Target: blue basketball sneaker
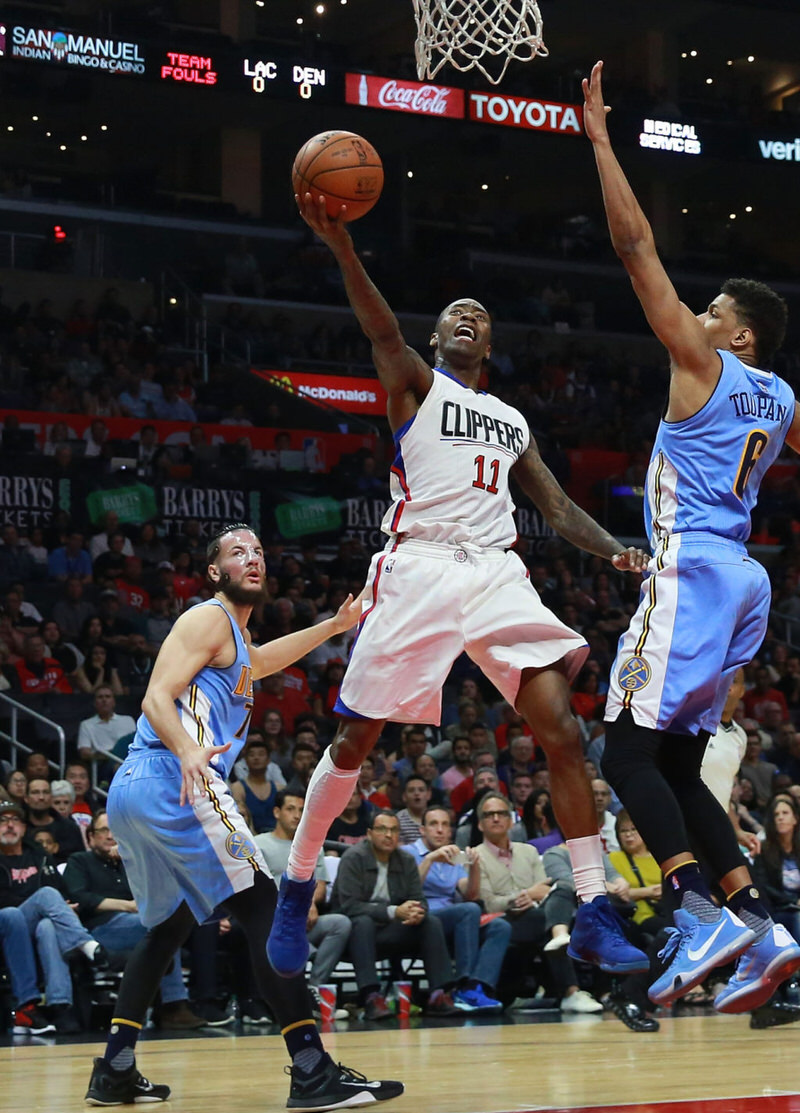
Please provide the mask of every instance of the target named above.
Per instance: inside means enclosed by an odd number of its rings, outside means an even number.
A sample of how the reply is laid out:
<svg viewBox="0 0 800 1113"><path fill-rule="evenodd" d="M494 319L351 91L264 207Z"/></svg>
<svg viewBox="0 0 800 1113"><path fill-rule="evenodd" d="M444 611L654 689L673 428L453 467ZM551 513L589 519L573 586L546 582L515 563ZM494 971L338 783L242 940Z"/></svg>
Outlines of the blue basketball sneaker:
<svg viewBox="0 0 800 1113"><path fill-rule="evenodd" d="M631 973L648 971L650 967L648 956L629 942L625 936L622 919L612 906L607 896L602 895L578 907L574 926L571 930L567 952L573 959L591 963L610 973Z"/></svg>
<svg viewBox="0 0 800 1113"><path fill-rule="evenodd" d="M755 935L744 923L724 906L718 919L710 923L703 923L696 916L681 907L674 914L675 927L669 929L667 942L658 955L666 965L664 972L648 989L649 999L659 1005L670 1004L703 980L710 970L736 957L754 941Z"/></svg>
<svg viewBox="0 0 800 1113"><path fill-rule="evenodd" d="M714 1008L723 1013L744 1013L760 1007L773 995L778 985L800 969L800 947L783 925L773 924L764 938L750 946L739 959L735 972L723 990L718 993L714 1001Z"/></svg>
<svg viewBox="0 0 800 1113"><path fill-rule="evenodd" d="M267 956L275 972L286 978L294 977L305 969L310 950L306 932L306 925L316 883L313 877L305 882L291 881L285 873L281 877L277 904L267 944Z"/></svg>

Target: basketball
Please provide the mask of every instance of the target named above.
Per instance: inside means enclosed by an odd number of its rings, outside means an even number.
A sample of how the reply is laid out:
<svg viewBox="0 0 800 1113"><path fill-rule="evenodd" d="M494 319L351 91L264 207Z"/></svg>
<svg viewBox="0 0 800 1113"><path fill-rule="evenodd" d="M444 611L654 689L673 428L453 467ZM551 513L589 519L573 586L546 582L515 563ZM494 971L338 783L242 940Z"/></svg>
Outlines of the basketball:
<svg viewBox="0 0 800 1113"><path fill-rule="evenodd" d="M335 219L344 203L347 208L345 220L349 222L364 216L373 206L381 194L384 177L381 159L373 146L364 138L354 133L343 131L326 131L308 140L299 151L294 161L292 172L293 192L299 196L310 191L315 200L320 193L325 196L328 215Z"/></svg>

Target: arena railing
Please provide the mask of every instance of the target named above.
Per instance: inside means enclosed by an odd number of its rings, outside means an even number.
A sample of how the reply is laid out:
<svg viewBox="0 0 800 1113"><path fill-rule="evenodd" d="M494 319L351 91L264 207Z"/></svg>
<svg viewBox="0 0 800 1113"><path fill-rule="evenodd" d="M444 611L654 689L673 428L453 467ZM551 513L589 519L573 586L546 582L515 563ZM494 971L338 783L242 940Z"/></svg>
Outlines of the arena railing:
<svg viewBox="0 0 800 1113"><path fill-rule="evenodd" d="M19 721L20 715L29 717L50 728L55 732L58 740L59 763L48 758L48 763L56 772L59 777L63 777L65 768L66 748L66 739L64 729L56 722L9 697L5 693L0 693L0 708L9 707L9 730L7 731L0 727L0 739L9 743L10 747L12 764L17 768L17 758L18 750L27 755L35 751L19 740Z"/></svg>

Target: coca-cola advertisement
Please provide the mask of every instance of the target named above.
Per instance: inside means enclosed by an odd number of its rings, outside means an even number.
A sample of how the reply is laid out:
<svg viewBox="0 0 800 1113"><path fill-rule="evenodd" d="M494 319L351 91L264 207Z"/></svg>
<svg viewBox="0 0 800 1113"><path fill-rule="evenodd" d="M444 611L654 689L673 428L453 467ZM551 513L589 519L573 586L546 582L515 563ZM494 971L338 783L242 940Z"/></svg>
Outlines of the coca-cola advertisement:
<svg viewBox="0 0 800 1113"><path fill-rule="evenodd" d="M457 88L365 74L346 73L346 102L355 105L407 112L435 117L449 117L464 118L464 91Z"/></svg>

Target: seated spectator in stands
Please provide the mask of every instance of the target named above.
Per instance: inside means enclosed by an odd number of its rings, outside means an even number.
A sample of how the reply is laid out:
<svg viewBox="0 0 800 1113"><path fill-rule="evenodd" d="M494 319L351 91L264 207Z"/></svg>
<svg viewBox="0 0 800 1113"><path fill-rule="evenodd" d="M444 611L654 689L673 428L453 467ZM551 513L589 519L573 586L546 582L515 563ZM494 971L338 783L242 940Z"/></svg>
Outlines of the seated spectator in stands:
<svg viewBox="0 0 800 1113"><path fill-rule="evenodd" d="M353 632L350 630L334 635L310 653L305 659L309 667L309 675L312 682L317 682L321 677L328 660L347 661L349 653L349 649L353 639ZM317 624L324 620L319 614L316 620Z"/></svg>
<svg viewBox="0 0 800 1113"><path fill-rule="evenodd" d="M513 727L522 728L523 733L527 733L529 729L522 716L509 702L502 702L499 715L500 720L494 729L495 739L498 751L501 755L508 747L508 732Z"/></svg>
<svg viewBox="0 0 800 1113"><path fill-rule="evenodd" d="M101 642L109 649L121 652L127 652L130 647L130 637L135 631L133 624L120 616L120 603L116 590L112 588L106 588L101 592L99 602L99 617L102 630Z"/></svg>
<svg viewBox="0 0 800 1113"><path fill-rule="evenodd" d="M376 965L377 958L392 954L404 957L421 954L431 991L427 1011L434 1015L453 1015L456 1009L446 988L453 983L452 968L441 923L436 917L429 916L417 868L412 857L399 849L400 826L397 817L387 811L377 811L372 817L367 839L347 851L340 862L332 894L332 907L350 918L353 926L349 944L349 955L354 967L365 1019L375 1021L392 1016L382 995Z"/></svg>
<svg viewBox="0 0 800 1113"><path fill-rule="evenodd" d="M318 762L318 747L307 741L298 740L295 744L292 753L290 768L290 775L286 787L286 791L305 797L306 792L310 778Z"/></svg>
<svg viewBox="0 0 800 1113"><path fill-rule="evenodd" d="M494 996L511 934L511 926L505 918L497 918L481 927L482 908L477 902L480 895L480 863L475 849L466 850L466 865L459 861L465 854L452 840L452 827L447 809L431 805L424 813L420 839L402 848L413 856L418 866L424 896L428 902L429 913L440 920L455 960L456 988L452 998L457 1007L468 1010L499 1010L503 1006Z"/></svg>
<svg viewBox="0 0 800 1113"><path fill-rule="evenodd" d="M317 714L333 721L336 717L334 710L339 693L345 670L345 665L343 660L339 658L330 658L325 664L314 698L314 706Z"/></svg>
<svg viewBox="0 0 800 1113"><path fill-rule="evenodd" d="M108 510L102 517L102 529L91 537L89 545L89 550L93 565L101 554L109 550L111 535L119 530L119 515L114 511ZM123 534L125 539L122 548L123 556L130 556L134 555L132 544L128 538Z"/></svg>
<svg viewBox="0 0 800 1113"><path fill-rule="evenodd" d="M25 799L27 826L26 842L31 843L37 830L48 829L59 844L59 862L66 861L70 854L84 847L83 837L79 828L70 818L64 818L54 811L52 804L52 795L49 781L42 778L32 778L28 783Z"/></svg>
<svg viewBox="0 0 800 1113"><path fill-rule="evenodd" d="M476 722L469 729L467 733L473 752L488 750L492 752L494 756L494 760L497 761L497 749L493 733L483 722Z"/></svg>
<svg viewBox="0 0 800 1113"><path fill-rule="evenodd" d="M375 760L368 755L362 760L360 773L357 786L362 798L374 808L391 810L391 802L389 798L375 783Z"/></svg>
<svg viewBox="0 0 800 1113"><path fill-rule="evenodd" d="M285 777L291 766L292 741L285 731L282 714L275 710L268 710L263 717L262 729L270 754L270 761L279 766ZM310 738L311 731L303 735L303 741L311 742L318 751L319 746L315 732ZM295 734L295 741L299 741L299 730Z"/></svg>
<svg viewBox="0 0 800 1113"><path fill-rule="evenodd" d="M587 723L596 720L602 720L607 695L599 692L599 679L597 674L593 669L582 668L574 683L574 689L570 701L573 712Z"/></svg>
<svg viewBox="0 0 800 1113"><path fill-rule="evenodd" d="M131 951L146 933L147 929L140 919L116 842L110 828L107 813L98 810L87 828L88 849L72 855L67 863L63 878L69 899L78 906L76 911L86 929L109 953L126 953ZM180 952L176 952L170 967L161 980L161 1026L171 1028L196 1028L203 1025L203 1020L192 1012L188 1005L188 994L183 981Z"/></svg>
<svg viewBox="0 0 800 1113"><path fill-rule="evenodd" d="M36 580L46 579L47 571L47 564L49 553L44 541L44 530L39 526L29 529L27 537L22 540L34 562L36 570ZM35 617L40 612L30 603L23 603L24 613L28 613ZM13 586L18 589L25 585L16 582ZM32 608L27 612L25 608Z"/></svg>
<svg viewBox="0 0 800 1113"><path fill-rule="evenodd" d="M174 379L169 379L163 386L163 397L155 402L153 407L155 417L160 420L174 421L197 422L197 414L190 404L180 397L178 390L178 382Z"/></svg>
<svg viewBox="0 0 800 1113"><path fill-rule="evenodd" d="M782 720L790 717L785 697L782 691L773 685L770 671L764 664L755 669L754 686L745 692L743 699L745 713L748 718L756 719L759 723L763 722L767 703L776 702L780 704Z"/></svg>
<svg viewBox="0 0 800 1113"><path fill-rule="evenodd" d="M77 745L80 758L85 762L98 762L101 781L109 782L113 776L114 764L108 762L108 754L113 753L114 748L121 738L134 732L136 728L135 720L131 716L117 714L115 695L110 685L102 684L94 691L94 703L96 714L80 722Z"/></svg>
<svg viewBox="0 0 800 1113"><path fill-rule="evenodd" d="M610 786L603 780L598 778L592 781L591 785L597 814L598 824L603 850L607 853L620 849L616 834L616 821L612 812L608 810L612 797Z"/></svg>
<svg viewBox="0 0 800 1113"><path fill-rule="evenodd" d="M52 810L63 819L72 820L75 801L75 791L71 783L65 780L54 780L50 782ZM81 828L83 834L86 828Z"/></svg>
<svg viewBox="0 0 800 1113"><path fill-rule="evenodd" d="M85 583L92 583L92 564L90 556L84 545L84 534L77 530L71 530L65 545L53 550L48 559L48 572L49 578L58 582L64 582L71 577L78 577Z"/></svg>
<svg viewBox="0 0 800 1113"><path fill-rule="evenodd" d="M58 623L64 639L69 642L75 641L80 644L79 640L83 634L86 622L97 612L93 604L84 598L84 589L82 580L77 577L71 577L65 582L63 598L57 600L53 607L52 614L53 620Z"/></svg>
<svg viewBox="0 0 800 1113"><path fill-rule="evenodd" d="M144 583L143 565L141 559L135 555L130 557L125 557L123 573L115 579L115 585L122 608L140 614L150 609L151 601L149 592Z"/></svg>
<svg viewBox="0 0 800 1113"><path fill-rule="evenodd" d="M6 616L15 630L19 631L23 635L38 632L42 621L40 612L29 603L25 604L20 590L15 583L6 593L4 600L4 608Z"/></svg>
<svg viewBox="0 0 800 1113"><path fill-rule="evenodd" d="M402 799L404 806L397 814L400 830L400 844L405 845L413 843L420 837L422 820L425 810L429 806L431 797L431 789L425 778L413 773L406 780L403 788Z"/></svg>
<svg viewBox="0 0 800 1113"><path fill-rule="evenodd" d="M124 551L126 543L130 546L130 542L122 530L113 530L108 537L108 549L100 553L94 562L93 567L94 581L99 585L109 584L124 575L127 557Z"/></svg>
<svg viewBox="0 0 800 1113"><path fill-rule="evenodd" d="M401 784L412 774L416 758L427 751L428 741L425 729L419 726L409 726L402 731L401 756L395 757L393 768Z"/></svg>
<svg viewBox="0 0 800 1113"><path fill-rule="evenodd" d="M505 796L507 792L506 786L500 782L494 760L494 755L489 749L473 753L473 775L471 779L466 779L456 786L450 795L450 807L457 817L461 816L471 808L471 802L476 792L487 785L500 790ZM480 776L483 771L488 774L484 777Z"/></svg>
<svg viewBox="0 0 800 1113"><path fill-rule="evenodd" d="M85 443L84 458L88 459L102 456L109 436L108 428L101 417L96 417L86 429L82 438ZM103 404L96 400L92 404L96 406ZM115 402L114 407L118 409Z"/></svg>
<svg viewBox="0 0 800 1113"><path fill-rule="evenodd" d="M26 759L24 769L24 774L28 783L35 778L45 779L49 781L50 775L50 765L46 755L38 751L34 751L29 754Z"/></svg>
<svg viewBox="0 0 800 1113"><path fill-rule="evenodd" d="M765 813L764 824L765 835L760 854L755 857L753 864L753 882L766 899L775 920L784 925L796 941L800 942L800 809L797 802L791 796L781 794L770 801Z"/></svg>
<svg viewBox="0 0 800 1113"><path fill-rule="evenodd" d="M125 694L117 669L108 663L108 652L104 644L97 644L92 647L82 666L78 668L73 677L73 685L76 691L90 694L95 693L100 687L109 687L115 697Z"/></svg>
<svg viewBox="0 0 800 1113"><path fill-rule="evenodd" d="M521 817L527 800L533 792L533 785L532 774L525 772L518 772L513 774L509 788L509 796L512 806L518 817Z"/></svg>
<svg viewBox="0 0 800 1113"><path fill-rule="evenodd" d="M414 760L413 767L413 774L423 779L428 786L430 795L429 806L436 805L443 805L445 801L445 794L440 785L437 767L433 757L428 753L423 753Z"/></svg>
<svg viewBox="0 0 800 1113"><path fill-rule="evenodd" d="M480 895L487 912L502 912L511 924L511 943L541 951L558 995L562 1012L592 1013L602 1011L602 1005L579 987L574 967L565 946L551 947L551 930L556 925L570 924L574 908L574 894L551 884L537 850L525 843L512 842L508 836L514 819L508 801L500 795L488 793L478 805L479 825L484 839L477 849L480 868Z"/></svg>
<svg viewBox="0 0 800 1113"><path fill-rule="evenodd" d="M526 840L542 854L551 846L559 845L564 841L564 837L557 825L549 790L541 788L532 790L523 807L521 819L526 835Z"/></svg>
<svg viewBox="0 0 800 1113"><path fill-rule="evenodd" d="M120 679L125 689L134 696L142 696L149 682L154 662L153 656L144 634L135 632L130 635L128 651L122 656L120 666Z"/></svg>
<svg viewBox="0 0 800 1113"><path fill-rule="evenodd" d="M469 697L463 697L458 700L456 720L446 727L443 733L448 738L452 740L456 735L468 735L471 727L476 723L480 722L477 703Z"/></svg>
<svg viewBox="0 0 800 1113"><path fill-rule="evenodd" d="M285 788L286 780L282 770L278 764L272 760L269 743L264 730L257 727L251 727L248 731L246 738L246 743L257 742L266 746L269 757L265 772L266 779L272 782L279 790ZM245 759L244 752L237 760L233 769L233 776L235 780L241 782L248 776L248 765Z"/></svg>
<svg viewBox="0 0 800 1113"><path fill-rule="evenodd" d="M10 677L14 686L22 695L45 694L68 694L72 692L72 688L60 663L54 658L47 656L45 640L38 634L25 637L22 658L13 665Z"/></svg>
<svg viewBox="0 0 800 1113"><path fill-rule="evenodd" d="M269 753L267 745L263 739L251 733L248 738L242 755L247 767L247 776L231 784L231 793L238 806L244 806L249 814L251 828L255 833L270 832L275 826L275 803L279 787L268 777Z"/></svg>
<svg viewBox="0 0 800 1113"><path fill-rule="evenodd" d="M165 588L157 588L150 594L150 607L145 616L145 637L151 654L155 655L176 621L176 616L170 613L170 594Z"/></svg>
<svg viewBox="0 0 800 1113"><path fill-rule="evenodd" d="M535 770L535 764L533 760L534 750L534 740L529 734L521 734L511 739L507 753L509 761L498 765L498 775L508 789L515 773L525 773L532 775Z"/></svg>
<svg viewBox="0 0 800 1113"><path fill-rule="evenodd" d="M17 770L11 770L4 779L3 785L7 798L16 802L22 809L25 815L25 798L27 794L27 778L24 772Z"/></svg>
<svg viewBox="0 0 800 1113"><path fill-rule="evenodd" d="M453 764L447 767L441 775L439 779L440 786L449 796L455 788L465 780L471 780L473 773L471 743L466 735L458 735L452 741L452 758Z"/></svg>
<svg viewBox="0 0 800 1113"><path fill-rule="evenodd" d="M176 598L181 601L182 608L186 605L187 601L201 592L205 584L205 578L198 573L193 566L192 557L188 549L178 549L173 552L172 557L175 573L173 580L173 587Z"/></svg>
<svg viewBox="0 0 800 1113"><path fill-rule="evenodd" d="M297 689L287 684L284 672L280 671L262 678L259 683L261 688L255 693L253 717L256 722L262 721L268 709L280 712L283 722L288 729L292 729L297 718L301 716L313 717L312 710L308 702Z"/></svg>
<svg viewBox="0 0 800 1113"><path fill-rule="evenodd" d="M150 569L156 568L161 563L169 560L169 551L166 545L158 535L154 522L146 522L141 525L138 538L133 545L134 553L141 561L145 568Z"/></svg>
<svg viewBox="0 0 800 1113"><path fill-rule="evenodd" d="M773 787L774 777L779 771L776 765L763 759L762 755L763 745L757 722L752 719L745 719L742 724L746 732L747 741L744 758L740 768L740 776L750 781L755 789L755 804L757 808L764 808L773 795ZM745 801L748 807L750 802Z"/></svg>
<svg viewBox="0 0 800 1113"><path fill-rule="evenodd" d="M19 1034L43 1034L56 1030L63 1033L80 1031L72 1006L72 986L69 969L63 954L82 951L90 961L98 959L97 944L85 931L61 894L61 879L51 860L41 848L22 846L26 825L23 810L13 801L0 801L0 943L9 972L14 1000L13 1030ZM52 1007L54 1024L39 1011L41 996L38 985L37 957L42 967L48 1006Z"/></svg>
<svg viewBox="0 0 800 1113"><path fill-rule="evenodd" d="M460 717L461 703L464 699L472 699L476 709L476 720L483 721L488 721L489 713L477 683L473 678L467 677L460 682L457 700L449 701L444 705L442 715L442 726L448 726L458 722Z"/></svg>
<svg viewBox="0 0 800 1113"><path fill-rule="evenodd" d="M85 763L76 760L68 763L65 772L65 778L72 787L75 795L71 813L73 821L80 827L85 841L85 832L94 813L100 806L100 802L96 794L91 788L89 769Z"/></svg>
<svg viewBox="0 0 800 1113"><path fill-rule="evenodd" d="M52 619L42 623L40 632L46 647L46 655L57 660L74 687L73 676L78 668L82 665L85 659L83 654L76 645L63 639L58 623Z"/></svg>
<svg viewBox="0 0 800 1113"><path fill-rule="evenodd" d="M41 577L27 547L21 544L17 527L9 524L4 526L2 530L2 545L0 545L0 591L6 592L15 581L21 581L27 583Z"/></svg>
<svg viewBox="0 0 800 1113"><path fill-rule="evenodd" d="M322 907L326 901L328 877L323 850L319 854L314 876L316 884L307 923L308 941L314 949L308 979L312 993L319 1007L318 987L329 983L334 970L345 952L351 931L351 921L341 913L322 913ZM286 871L292 842L301 818L305 799L282 791L277 794L274 805L274 829L268 833L257 835L254 841L263 854L272 877L278 878Z"/></svg>
<svg viewBox="0 0 800 1113"><path fill-rule="evenodd" d="M142 376L140 371L134 368L130 371L125 389L119 394L118 401L122 416L143 419L152 418L153 414L152 404L148 398L142 391Z"/></svg>
<svg viewBox="0 0 800 1113"><path fill-rule="evenodd" d="M374 809L363 797L357 784L356 785L343 811L332 823L325 837L326 849L333 850L332 843L342 844L342 849L360 842L366 837L369 826L369 821Z"/></svg>
<svg viewBox="0 0 800 1113"><path fill-rule="evenodd" d="M87 619L79 636L78 645L85 657L90 655L92 648L98 644L105 644L103 641L103 625L99 615L92 615ZM108 659L115 659L112 651L112 656Z"/></svg>

